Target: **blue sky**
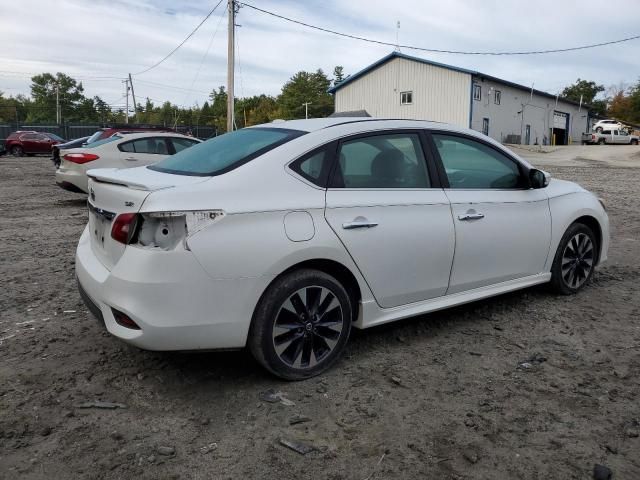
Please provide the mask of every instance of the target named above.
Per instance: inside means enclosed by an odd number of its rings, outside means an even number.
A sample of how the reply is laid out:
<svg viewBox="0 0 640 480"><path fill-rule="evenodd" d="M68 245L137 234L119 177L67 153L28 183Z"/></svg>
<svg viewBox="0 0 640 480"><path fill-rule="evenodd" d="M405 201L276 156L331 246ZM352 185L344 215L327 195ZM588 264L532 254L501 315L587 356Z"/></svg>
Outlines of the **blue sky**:
<svg viewBox="0 0 640 480"><path fill-rule="evenodd" d="M30 74L62 71L82 80L88 95L99 95L108 102L117 105L123 102L124 90L120 78L142 70L165 56L196 26L217 1L205 0L22 0L18 2L1 2L0 25L4 47L0 53L0 90L9 95L29 92ZM640 33L636 15L602 15L607 6L600 1L569 2L557 1L486 0L482 2L467 0L399 0L393 1L363 0L337 1L247 0L254 5L310 23L371 38L395 42L397 21L401 22L400 43L442 49L469 50L524 50L557 48L612 40ZM331 74L334 65L343 65L346 73L354 73L390 52L393 48L373 45L314 31L267 16L248 8L242 8L238 16L236 94L242 96L264 93L277 95L283 83L297 71L322 69ZM594 80L606 86L636 82L640 74L638 55L640 40L624 44L579 52L539 56L497 57L430 54L408 50L404 53L475 70L555 93L578 78ZM194 36L169 60L147 73L133 77L138 102L148 96L156 101L168 100L181 105L202 105L211 89L226 83L226 16L222 5Z"/></svg>

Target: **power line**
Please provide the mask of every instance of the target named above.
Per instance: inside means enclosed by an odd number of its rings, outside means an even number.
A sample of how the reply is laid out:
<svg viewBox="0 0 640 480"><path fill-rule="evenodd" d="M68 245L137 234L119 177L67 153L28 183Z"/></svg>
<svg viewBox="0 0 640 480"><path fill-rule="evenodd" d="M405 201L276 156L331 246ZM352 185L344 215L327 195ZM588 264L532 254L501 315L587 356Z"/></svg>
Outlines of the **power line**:
<svg viewBox="0 0 640 480"><path fill-rule="evenodd" d="M462 51L426 48L408 45L398 45L394 43L381 41L358 36L329 29L310 24L265 10L244 2L236 2L241 5L271 16L309 28L336 35L379 45L389 46L434 53L439 53L465 55L483 55L496 56L519 55L531 55L555 53L567 52L587 49L616 44L638 39L640 35L633 36L617 40L581 46L558 49L523 51L515 51L511 52L507 51L490 52L484 51Z"/></svg>
<svg viewBox="0 0 640 480"><path fill-rule="evenodd" d="M156 63L142 71L132 74L134 75L140 75L145 73L153 69L161 64L170 57L190 39L206 21L214 12L222 2L224 0L219 0L217 4L213 8L195 28L183 41L168 54L166 56Z"/></svg>

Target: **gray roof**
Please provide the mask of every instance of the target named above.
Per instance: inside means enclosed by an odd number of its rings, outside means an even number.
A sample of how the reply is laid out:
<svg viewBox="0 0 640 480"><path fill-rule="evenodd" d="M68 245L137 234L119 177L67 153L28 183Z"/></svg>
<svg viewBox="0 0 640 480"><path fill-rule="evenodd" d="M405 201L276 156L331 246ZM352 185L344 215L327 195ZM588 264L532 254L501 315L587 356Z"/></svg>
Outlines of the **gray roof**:
<svg viewBox="0 0 640 480"><path fill-rule="evenodd" d="M531 92L531 87L526 86L495 77L478 71L470 70L404 54L400 52L394 51L377 61L345 79L328 90L329 93L334 93L349 83L365 75L388 62L396 58L400 58L446 69L468 74L472 76L489 79L520 90ZM539 90L533 89L534 94L554 99L557 96ZM562 97L557 97L561 101L575 105L579 105L579 103ZM587 108L589 106L583 103L583 107Z"/></svg>

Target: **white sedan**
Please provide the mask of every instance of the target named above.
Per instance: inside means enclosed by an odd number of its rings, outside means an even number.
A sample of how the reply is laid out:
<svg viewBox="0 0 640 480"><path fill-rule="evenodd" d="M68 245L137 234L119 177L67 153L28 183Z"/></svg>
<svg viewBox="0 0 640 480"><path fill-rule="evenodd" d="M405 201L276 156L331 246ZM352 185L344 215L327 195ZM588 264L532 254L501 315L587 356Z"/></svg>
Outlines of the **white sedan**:
<svg viewBox="0 0 640 480"><path fill-rule="evenodd" d="M574 183L551 178L491 139L471 130L422 121L338 118L289 121L257 126L222 135L147 167L124 170L89 170L89 223L78 242L76 268L80 292L87 305L113 335L140 348L155 350L232 349L248 346L259 363L283 379L304 379L331 367L343 351L352 327L366 328L546 282L563 295L575 293L587 284L597 264L606 260L609 241L609 221L600 199Z"/></svg>
<svg viewBox="0 0 640 480"><path fill-rule="evenodd" d="M119 133L105 139L90 143L80 147L61 151L61 163L55 174L57 185L66 190L81 193L88 193L88 185L87 170L95 168L129 168L152 164L201 142L195 138L171 132L146 132L129 134Z"/></svg>

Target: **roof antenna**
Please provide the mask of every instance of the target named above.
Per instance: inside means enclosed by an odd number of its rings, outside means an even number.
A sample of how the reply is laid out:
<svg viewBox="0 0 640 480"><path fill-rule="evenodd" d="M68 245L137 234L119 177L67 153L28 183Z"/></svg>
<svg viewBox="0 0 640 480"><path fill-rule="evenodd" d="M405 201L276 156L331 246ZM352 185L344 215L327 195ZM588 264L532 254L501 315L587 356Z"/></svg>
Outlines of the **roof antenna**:
<svg viewBox="0 0 640 480"><path fill-rule="evenodd" d="M396 46L395 51L400 52L399 37L400 25L400 21L397 21L396 38Z"/></svg>

